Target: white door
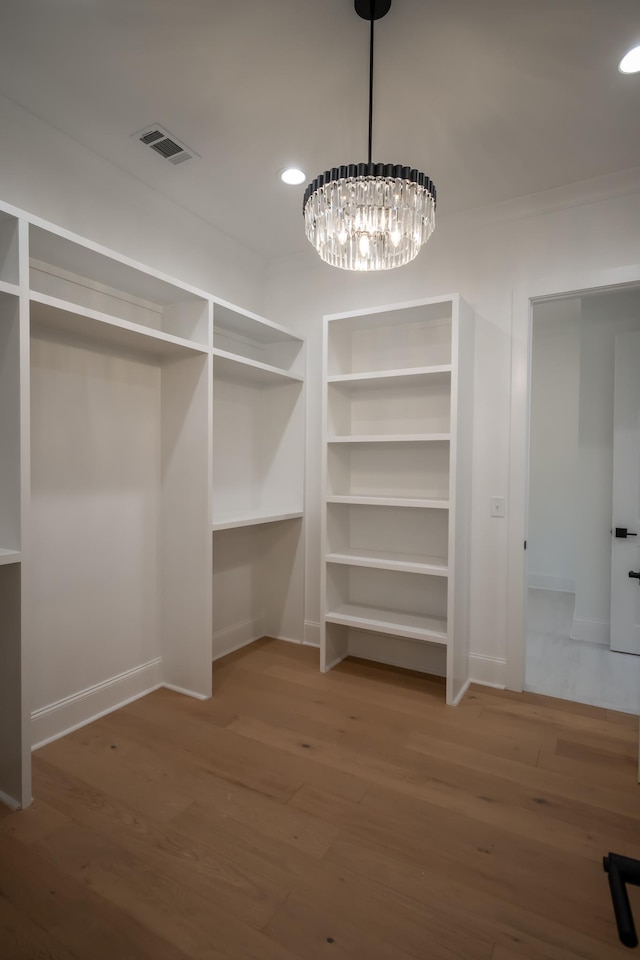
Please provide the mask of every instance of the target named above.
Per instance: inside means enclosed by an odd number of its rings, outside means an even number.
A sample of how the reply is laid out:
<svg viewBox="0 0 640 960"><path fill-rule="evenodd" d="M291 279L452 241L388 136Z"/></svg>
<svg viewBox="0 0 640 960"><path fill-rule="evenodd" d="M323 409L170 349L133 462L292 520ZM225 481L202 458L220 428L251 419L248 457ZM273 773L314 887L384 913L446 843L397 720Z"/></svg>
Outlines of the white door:
<svg viewBox="0 0 640 960"><path fill-rule="evenodd" d="M616 335L615 362L612 528L611 635L611 650L640 655L640 332L628 332Z"/></svg>

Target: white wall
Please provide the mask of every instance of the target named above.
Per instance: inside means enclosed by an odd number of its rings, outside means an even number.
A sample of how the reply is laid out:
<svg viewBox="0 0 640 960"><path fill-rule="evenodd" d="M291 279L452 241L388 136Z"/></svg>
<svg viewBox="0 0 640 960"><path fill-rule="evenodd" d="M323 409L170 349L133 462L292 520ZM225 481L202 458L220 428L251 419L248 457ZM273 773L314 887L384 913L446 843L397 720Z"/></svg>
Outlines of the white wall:
<svg viewBox="0 0 640 960"><path fill-rule="evenodd" d="M400 270L368 276L338 271L320 262L310 247L308 255L274 264L267 274L265 313L309 335L308 483L307 614L310 636L320 611L319 582L320 373L322 314L459 291L477 312L474 425L472 596L471 600L472 670L477 677L498 682L505 680L508 549L508 520L489 518L490 496L508 495L511 376L512 297L514 289L572 289L573 278L588 271L614 271L622 266L640 263L637 238L640 219L640 170L460 216L443 218L428 245L415 262Z"/></svg>
<svg viewBox="0 0 640 960"><path fill-rule="evenodd" d="M73 231L80 235L243 307L259 312L262 306L265 263L260 257L128 174L0 95L0 200Z"/></svg>
<svg viewBox="0 0 640 960"><path fill-rule="evenodd" d="M580 297L536 303L533 312L532 345L529 492L528 586L575 593L576 579L576 540L579 523L577 507L579 482L578 465L578 441L580 382Z"/></svg>

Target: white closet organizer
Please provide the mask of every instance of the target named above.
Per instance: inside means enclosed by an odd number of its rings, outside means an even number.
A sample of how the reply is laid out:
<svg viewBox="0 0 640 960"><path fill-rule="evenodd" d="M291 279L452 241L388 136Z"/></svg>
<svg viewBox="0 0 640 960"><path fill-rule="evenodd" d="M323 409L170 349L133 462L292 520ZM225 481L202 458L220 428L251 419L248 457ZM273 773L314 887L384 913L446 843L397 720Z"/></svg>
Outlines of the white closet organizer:
<svg viewBox="0 0 640 960"><path fill-rule="evenodd" d="M160 685L203 699L211 695L212 630L243 627L250 640L264 632L303 640L302 528L304 435L302 342L282 328L14 208L0 204L0 801L16 807L30 803L30 749Z"/></svg>
<svg viewBox="0 0 640 960"><path fill-rule="evenodd" d="M210 506L208 437L210 304L203 295L33 223L29 231L30 276L31 396L31 551L27 583L29 603L22 612L32 660L31 690L34 742L56 734L55 714L84 720L84 706L73 701L78 691L96 690L96 706L100 705L100 685L113 678L126 694L160 683L202 697L211 696L209 657L211 606L207 517Z"/></svg>
<svg viewBox="0 0 640 960"><path fill-rule="evenodd" d="M22 396L21 345L21 303L19 295L19 245L20 227L18 218L0 211L0 799L15 807L19 799L30 791L30 775L23 762L30 748L24 722L27 705L23 690L21 639L22 520L21 515L21 451L25 412Z"/></svg>
<svg viewBox="0 0 640 960"><path fill-rule="evenodd" d="M214 308L213 341L213 526L214 612L213 655L215 659L266 634L287 639L302 639L304 623L304 568L302 550L304 483L304 444L303 341L281 327L253 314L217 302Z"/></svg>
<svg viewBox="0 0 640 960"><path fill-rule="evenodd" d="M324 460L321 670L328 670L350 654L447 676L447 703L459 702L468 681L468 608L473 366L473 329L471 309L457 295L324 317Z"/></svg>

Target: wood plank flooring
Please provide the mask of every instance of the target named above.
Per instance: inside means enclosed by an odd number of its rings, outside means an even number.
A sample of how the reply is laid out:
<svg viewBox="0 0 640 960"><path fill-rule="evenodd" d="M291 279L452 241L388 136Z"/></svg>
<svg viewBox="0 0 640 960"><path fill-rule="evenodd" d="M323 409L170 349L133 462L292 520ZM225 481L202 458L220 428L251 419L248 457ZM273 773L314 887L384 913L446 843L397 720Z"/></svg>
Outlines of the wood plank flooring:
<svg viewBox="0 0 640 960"><path fill-rule="evenodd" d="M266 639L214 665L214 698L205 704L162 689L38 751L34 756L34 805L22 813L0 812L0 956L5 960L315 960L608 960L631 955L618 944L601 856L611 850L640 858L640 789L637 783L637 718L533 695L472 688L458 708L445 707L443 681L351 659L325 676L318 673L316 650ZM631 895L640 925L640 890Z"/></svg>

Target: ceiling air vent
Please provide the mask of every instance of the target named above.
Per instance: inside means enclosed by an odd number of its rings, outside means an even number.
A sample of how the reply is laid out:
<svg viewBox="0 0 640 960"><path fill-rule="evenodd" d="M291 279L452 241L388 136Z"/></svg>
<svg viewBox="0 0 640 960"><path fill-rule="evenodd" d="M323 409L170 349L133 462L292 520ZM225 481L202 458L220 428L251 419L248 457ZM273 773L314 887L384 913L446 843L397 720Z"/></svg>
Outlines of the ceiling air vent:
<svg viewBox="0 0 640 960"><path fill-rule="evenodd" d="M134 135L140 142L149 147L165 159L175 165L198 156L193 150L182 143L160 126L156 124Z"/></svg>

